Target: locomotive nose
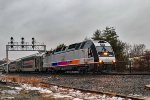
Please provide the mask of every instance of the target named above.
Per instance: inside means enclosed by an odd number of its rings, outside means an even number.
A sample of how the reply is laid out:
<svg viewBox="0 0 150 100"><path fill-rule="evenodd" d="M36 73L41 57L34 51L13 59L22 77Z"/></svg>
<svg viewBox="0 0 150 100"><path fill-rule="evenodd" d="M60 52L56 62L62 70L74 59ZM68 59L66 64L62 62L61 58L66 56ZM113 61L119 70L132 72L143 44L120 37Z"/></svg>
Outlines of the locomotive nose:
<svg viewBox="0 0 150 100"><path fill-rule="evenodd" d="M116 62L115 58L113 57L109 58L111 57L102 57L104 58L100 57L99 59L99 63L102 64L115 64Z"/></svg>

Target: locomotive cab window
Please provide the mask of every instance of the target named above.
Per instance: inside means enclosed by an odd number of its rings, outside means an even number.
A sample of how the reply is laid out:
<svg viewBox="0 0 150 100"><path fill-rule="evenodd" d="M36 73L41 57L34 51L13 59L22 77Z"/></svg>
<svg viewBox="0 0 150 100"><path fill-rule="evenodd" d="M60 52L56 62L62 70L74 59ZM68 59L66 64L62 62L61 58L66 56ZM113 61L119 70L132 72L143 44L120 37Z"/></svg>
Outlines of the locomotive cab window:
<svg viewBox="0 0 150 100"><path fill-rule="evenodd" d="M82 42L80 49L84 49L83 48L86 42Z"/></svg>
<svg viewBox="0 0 150 100"><path fill-rule="evenodd" d="M114 53L111 46L97 46L96 48L99 56L114 56Z"/></svg>
<svg viewBox="0 0 150 100"><path fill-rule="evenodd" d="M55 52L60 52L62 48L63 47L60 47L56 49Z"/></svg>
<svg viewBox="0 0 150 100"><path fill-rule="evenodd" d="M68 50L72 50L75 49L76 44L71 44L70 46L69 44Z"/></svg>
<svg viewBox="0 0 150 100"><path fill-rule="evenodd" d="M52 52L53 55L55 51L55 48Z"/></svg>
<svg viewBox="0 0 150 100"><path fill-rule="evenodd" d="M77 43L75 47L76 50L78 50L81 44L82 43Z"/></svg>
<svg viewBox="0 0 150 100"><path fill-rule="evenodd" d="M61 50L61 51L65 51L67 47L65 45Z"/></svg>
<svg viewBox="0 0 150 100"><path fill-rule="evenodd" d="M89 47L88 49L88 56L89 58L94 56L93 55L93 54L91 49Z"/></svg>

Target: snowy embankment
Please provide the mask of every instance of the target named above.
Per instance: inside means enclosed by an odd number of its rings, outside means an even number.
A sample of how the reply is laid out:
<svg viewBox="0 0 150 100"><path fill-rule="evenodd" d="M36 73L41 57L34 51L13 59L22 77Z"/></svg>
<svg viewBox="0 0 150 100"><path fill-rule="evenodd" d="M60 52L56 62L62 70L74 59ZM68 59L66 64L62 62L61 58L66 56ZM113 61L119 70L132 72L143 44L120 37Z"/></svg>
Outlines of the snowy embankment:
<svg viewBox="0 0 150 100"><path fill-rule="evenodd" d="M74 100L85 100L83 99L90 100L125 100L124 98L116 97L112 96L114 97L109 97L105 95L94 94L90 93L84 93L78 90L70 89L61 88L56 86L52 86L48 88L36 87L34 87L28 84L24 84L20 85L20 87L11 87L14 88L19 91L23 89L27 90L31 90L38 91L42 94L43 94L43 98L44 97L59 98L66 99L66 98Z"/></svg>
<svg viewBox="0 0 150 100"><path fill-rule="evenodd" d="M44 99L47 98L45 99L50 99L55 98L56 100L61 98L63 100L69 99L74 100L86 100L84 99L89 100L127 100L125 99L120 97L110 96L112 97L105 95L100 94L88 93L82 92L78 90L65 88L60 87L51 85L43 85L40 83L44 81L43 80L39 78L34 77L30 78L28 77L12 76L2 76L4 77L0 77L0 80L4 82L11 82L16 84L16 83L20 84L17 86L12 86L14 85L8 86L13 89L11 90L5 90L0 92L4 94L6 93L9 94L14 94L12 95L19 94L22 90L31 91L37 91L41 94ZM11 98L13 98L12 96Z"/></svg>
<svg viewBox="0 0 150 100"><path fill-rule="evenodd" d="M83 99L90 100L125 100L124 98L116 97L112 96L114 97L109 97L105 95L102 95L90 93L84 93L78 90L71 89L67 89L56 86L52 86L48 88L37 87L33 86L30 84L20 84L18 88L18 85L17 87L9 86L8 87L12 89L10 90L5 90L1 91L1 94L6 94L6 93L8 94L15 95L19 94L21 90L32 91L37 91L42 94L43 94L43 98L51 98L55 99L53 98L57 99L59 98L60 100L60 98L65 100L67 99L71 100L69 99L74 100L85 100ZM7 97L8 100L9 99L14 99L14 97ZM2 99L6 99L6 98L2 97L4 98L0 98Z"/></svg>

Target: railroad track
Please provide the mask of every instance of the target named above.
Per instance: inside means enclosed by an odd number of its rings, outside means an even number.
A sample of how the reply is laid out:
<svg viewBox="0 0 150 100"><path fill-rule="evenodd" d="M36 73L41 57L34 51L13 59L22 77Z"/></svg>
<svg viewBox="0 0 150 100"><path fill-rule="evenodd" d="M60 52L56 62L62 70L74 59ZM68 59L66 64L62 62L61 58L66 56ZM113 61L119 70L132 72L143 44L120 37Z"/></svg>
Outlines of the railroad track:
<svg viewBox="0 0 150 100"><path fill-rule="evenodd" d="M125 100L131 99L134 100L144 100L147 98L141 97L136 97L124 95L115 93L106 92L96 91L84 89L79 88L75 88L63 86L54 84L51 84L43 82L41 83L44 84L51 86L51 85L56 86L63 88L71 89L78 90L82 92L89 93L93 93L102 95L106 95L110 97L114 97L112 96L118 97L125 98Z"/></svg>
<svg viewBox="0 0 150 100"><path fill-rule="evenodd" d="M128 73L114 72L105 72L93 73L91 72L85 73L71 72L63 73L59 72L61 73L58 73L54 72L56 73L46 72L20 72L22 73L18 72L14 72L12 73L12 72L8 74L17 74L15 73L19 74L23 74L27 75L28 74L33 75L31 74L36 75L36 74L39 75L150 75L150 71L149 73Z"/></svg>

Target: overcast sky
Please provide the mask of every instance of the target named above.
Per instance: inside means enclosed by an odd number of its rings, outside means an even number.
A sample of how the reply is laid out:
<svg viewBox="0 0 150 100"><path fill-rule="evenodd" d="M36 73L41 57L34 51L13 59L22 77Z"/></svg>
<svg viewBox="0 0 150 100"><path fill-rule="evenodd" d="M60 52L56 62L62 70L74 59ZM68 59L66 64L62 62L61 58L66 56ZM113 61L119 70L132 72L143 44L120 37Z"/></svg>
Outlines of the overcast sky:
<svg viewBox="0 0 150 100"><path fill-rule="evenodd" d="M0 59L6 58L5 46L12 35L16 41L20 41L20 37L24 37L26 41L31 41L31 37L35 37L36 41L43 42L47 45L47 49L53 48L57 45L61 43L69 44L82 41L86 37L91 37L95 30L99 29L103 30L106 26L115 27L116 31L119 36L119 39L125 42L132 44L145 44L148 49L150 48L150 10L150 0L0 0ZM34 52L9 52L9 59L15 59L32 53Z"/></svg>

